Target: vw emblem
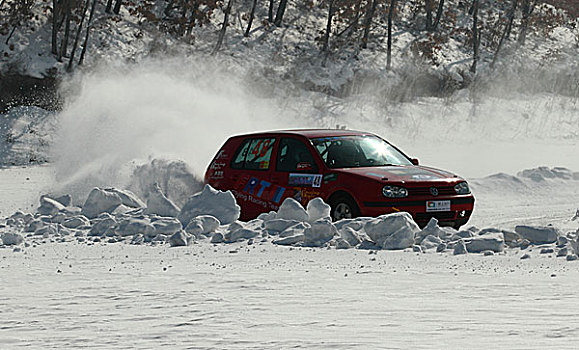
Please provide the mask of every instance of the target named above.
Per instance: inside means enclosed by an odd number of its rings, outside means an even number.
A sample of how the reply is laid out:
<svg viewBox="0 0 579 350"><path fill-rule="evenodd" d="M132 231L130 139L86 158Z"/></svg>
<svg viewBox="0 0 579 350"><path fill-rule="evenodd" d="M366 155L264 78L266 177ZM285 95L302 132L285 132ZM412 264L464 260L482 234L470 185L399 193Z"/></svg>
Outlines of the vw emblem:
<svg viewBox="0 0 579 350"><path fill-rule="evenodd" d="M430 188L430 192L433 196L437 196L439 193L437 188L433 187Z"/></svg>

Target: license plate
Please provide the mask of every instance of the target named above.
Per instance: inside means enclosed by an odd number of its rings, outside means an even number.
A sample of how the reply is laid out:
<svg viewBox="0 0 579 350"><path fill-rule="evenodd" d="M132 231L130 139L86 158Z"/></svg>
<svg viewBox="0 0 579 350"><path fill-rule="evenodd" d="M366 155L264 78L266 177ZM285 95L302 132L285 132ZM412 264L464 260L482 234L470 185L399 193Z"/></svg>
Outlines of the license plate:
<svg viewBox="0 0 579 350"><path fill-rule="evenodd" d="M427 201L426 204L426 211L429 212L450 211L451 205L451 201L449 200L444 200L442 201Z"/></svg>

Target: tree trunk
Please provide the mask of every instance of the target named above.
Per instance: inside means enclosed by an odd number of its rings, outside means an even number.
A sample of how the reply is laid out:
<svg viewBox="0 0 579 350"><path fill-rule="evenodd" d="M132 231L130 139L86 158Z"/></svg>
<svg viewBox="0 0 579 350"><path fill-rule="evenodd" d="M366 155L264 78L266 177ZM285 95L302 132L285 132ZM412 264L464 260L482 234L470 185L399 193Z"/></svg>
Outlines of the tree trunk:
<svg viewBox="0 0 579 350"><path fill-rule="evenodd" d="M68 47L68 43L70 31L71 13L71 5L72 0L64 0L66 4L65 11L65 17L66 15L65 24L65 31L63 39L61 45L58 57L58 61L62 61L62 57L66 55Z"/></svg>
<svg viewBox="0 0 579 350"><path fill-rule="evenodd" d="M51 50L52 54L57 55L58 53L58 32L60 28L59 29L58 21L60 14L60 8L58 0L53 0L53 4L52 31L52 35Z"/></svg>
<svg viewBox="0 0 579 350"><path fill-rule="evenodd" d="M477 64L479 56L479 47L480 37L478 31L478 14L479 0L474 0L472 9L473 17L473 25L472 29L473 41L473 63L470 70L472 73L476 73Z"/></svg>
<svg viewBox="0 0 579 350"><path fill-rule="evenodd" d="M111 14L112 4L113 6L113 0L107 0L107 2L105 10L106 13Z"/></svg>
<svg viewBox="0 0 579 350"><path fill-rule="evenodd" d="M195 26L196 17L199 6L199 1L195 1L193 5L192 11L188 22L188 26L187 28L186 35L189 36L191 35L193 27Z"/></svg>
<svg viewBox="0 0 579 350"><path fill-rule="evenodd" d="M76 50L77 50L78 44L80 37L84 21L86 16L86 12L89 6L89 0L86 0L82 10L82 15L77 30L71 53L71 56L67 67L67 71L71 73Z"/></svg>
<svg viewBox="0 0 579 350"><path fill-rule="evenodd" d="M396 0L391 0L390 3L388 14L388 24L387 45L387 70L391 70L391 64L392 32L392 26L394 10L396 5Z"/></svg>
<svg viewBox="0 0 579 350"><path fill-rule="evenodd" d="M355 6L355 22L354 20L352 27L352 31L348 34L355 33L358 29L359 19L361 16L360 12L361 10L361 6L362 0L357 0Z"/></svg>
<svg viewBox="0 0 579 350"><path fill-rule="evenodd" d="M273 14L274 0L269 0L268 17L268 21L269 23L273 23Z"/></svg>
<svg viewBox="0 0 579 350"><path fill-rule="evenodd" d="M373 17L377 4L377 0L369 0L368 7L366 13L366 15L364 21L364 29L361 48L367 48L367 44L369 36L370 30L371 25Z"/></svg>
<svg viewBox="0 0 579 350"><path fill-rule="evenodd" d="M508 36L512 27L512 25L514 18L514 14L516 10L517 6L517 1L519 0L513 0L513 4L508 14L508 21L502 34L496 50L492 61L490 67L494 68L496 62L500 51L504 43L504 41L508 39Z"/></svg>
<svg viewBox="0 0 579 350"><path fill-rule="evenodd" d="M432 31L436 31L441 19L443 11L444 4L444 0L439 0L439 2L438 6L435 20L431 28Z"/></svg>
<svg viewBox="0 0 579 350"><path fill-rule="evenodd" d="M87 23L86 35L85 38L82 51L81 50L81 55L79 59L79 63L78 64L79 66L83 64L84 58L87 50L89 37L90 33L92 20L94 16L95 9L97 0L93 0L93 2L91 6L91 9L88 22Z"/></svg>
<svg viewBox="0 0 579 350"><path fill-rule="evenodd" d="M518 40L518 44L521 46L525 45L528 27L529 17L533 11L534 5L534 3L531 3L531 0L523 0L522 7L522 14L521 29Z"/></svg>
<svg viewBox="0 0 579 350"><path fill-rule="evenodd" d="M287 0L280 0L280 3L277 10L275 19L274 20L274 24L279 27L280 26L281 26L282 21L286 8L287 4Z"/></svg>
<svg viewBox="0 0 579 350"><path fill-rule="evenodd" d="M329 46L329 40L331 29L331 25L334 14L334 4L335 0L330 0L327 21L326 30L324 35L322 51L324 52L328 52Z"/></svg>
<svg viewBox="0 0 579 350"><path fill-rule="evenodd" d="M116 0L115 5L113 9L113 13L117 15L119 14L122 3L122 0Z"/></svg>
<svg viewBox="0 0 579 350"><path fill-rule="evenodd" d="M252 24L254 19L257 2L257 0L253 0L252 5L252 6L248 23L247 28L244 34L244 37L248 37L251 29Z"/></svg>
<svg viewBox="0 0 579 350"><path fill-rule="evenodd" d="M426 20L426 30L431 30L432 26L432 0L425 0Z"/></svg>
<svg viewBox="0 0 579 350"><path fill-rule="evenodd" d="M226 8L224 12L225 16L224 15L224 20L219 34L217 43L212 53L213 56L217 53L221 46L225 35L226 29L228 25L230 12L232 7L232 4L233 0L229 0Z"/></svg>

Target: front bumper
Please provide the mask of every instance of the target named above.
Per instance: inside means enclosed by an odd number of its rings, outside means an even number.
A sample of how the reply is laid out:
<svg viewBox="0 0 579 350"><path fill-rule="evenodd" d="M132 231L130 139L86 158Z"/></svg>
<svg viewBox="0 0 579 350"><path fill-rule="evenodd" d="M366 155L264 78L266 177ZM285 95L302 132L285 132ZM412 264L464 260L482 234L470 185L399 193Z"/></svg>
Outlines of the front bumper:
<svg viewBox="0 0 579 350"><path fill-rule="evenodd" d="M458 227L464 225L469 219L473 211L475 199L471 194L466 196L460 196L441 198L410 199L381 201L369 201L361 203L361 216L377 216L390 213L399 212L407 212L411 214L415 222L422 228L429 222L431 218L436 218L441 226L449 226ZM451 204L449 211L426 212L426 202L431 200L441 201L450 200Z"/></svg>

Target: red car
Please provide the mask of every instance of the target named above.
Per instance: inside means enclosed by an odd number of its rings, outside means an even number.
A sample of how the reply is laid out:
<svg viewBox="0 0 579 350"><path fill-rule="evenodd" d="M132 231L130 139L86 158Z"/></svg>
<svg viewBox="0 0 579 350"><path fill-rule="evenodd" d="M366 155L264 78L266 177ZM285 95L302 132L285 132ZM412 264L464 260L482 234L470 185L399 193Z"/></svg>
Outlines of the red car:
<svg viewBox="0 0 579 350"><path fill-rule="evenodd" d="M425 226L432 217L437 218L440 225L452 226L458 229L468 221L474 206L474 198L466 181L454 174L430 167L420 166L418 160L410 158L390 143L371 133L345 130L333 130L313 129L264 132L231 137L221 148L210 164L205 175L205 183L221 190L231 190L242 209L241 220L250 220L262 213L277 209L286 197L293 197L305 206L312 198L319 197L330 204L332 220L362 216L374 216L401 211L409 212L420 227Z"/></svg>

